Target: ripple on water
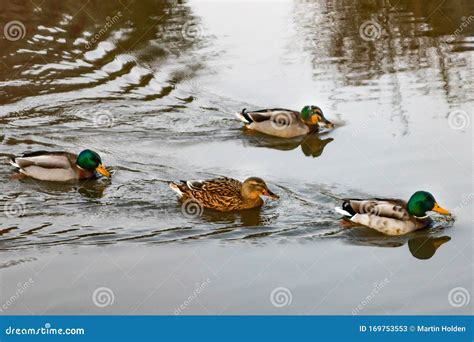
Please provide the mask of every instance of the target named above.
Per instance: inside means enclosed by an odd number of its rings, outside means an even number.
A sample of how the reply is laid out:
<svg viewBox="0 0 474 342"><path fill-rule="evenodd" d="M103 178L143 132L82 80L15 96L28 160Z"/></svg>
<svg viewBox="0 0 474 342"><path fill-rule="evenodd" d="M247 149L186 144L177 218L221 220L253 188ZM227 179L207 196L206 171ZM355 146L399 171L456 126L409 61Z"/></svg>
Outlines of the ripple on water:
<svg viewBox="0 0 474 342"><path fill-rule="evenodd" d="M258 105L208 90L205 84L216 74L238 78L235 68L246 70L244 63L235 64L236 57L226 49L236 46L247 54L252 52L235 42L220 46L210 33L193 42L182 40L181 24L193 18L186 4L176 5L179 9L164 17L160 15L164 1L148 19L146 31L142 29L143 16L119 22L94 44L91 40L100 29L100 21L85 17L75 21L67 12L51 17L31 32L26 39L1 52L4 63L13 66L0 76L2 92L0 112L2 157L39 149L76 151L88 147L101 152L104 162L116 171L112 180L64 185L20 181L1 182L0 208L15 198L24 202L26 210L23 216L1 221L0 242L6 249L34 245L80 244L105 244L129 242L166 243L179 241L215 239L257 242L338 238L353 244L404 244L404 238L390 240L363 229L350 231L344 228L332 209L336 201L324 194L353 193L353 189L337 189L336 185L315 184L304 186L304 175L288 183L272 184L281 194L280 202L268 202L262 209L240 213L223 214L205 211L202 216L190 219L182 215L180 207L165 182L185 177L214 176L209 172L233 174L245 167L236 162L233 168L206 169L208 163L187 164L180 153L188 146L200 146L211 162L216 158L213 153L227 142L235 142L241 154L260 160L262 151L278 153L273 161L278 164L282 155L296 152L312 159L315 170L321 166L320 160L330 153L343 156L341 160L326 158L325 163L336 161L344 168L344 147L332 135L299 141L278 142L243 133L241 124L232 118L233 111ZM473 37L448 38L453 32L443 31L420 10L408 10L403 2L393 8L371 9L361 17L347 17L355 11L351 4L315 2L297 2L291 12L296 19L284 40L287 45L274 74L269 73L270 84L280 82L283 72L286 78L311 78L314 82L303 85L336 112L345 104L350 107L345 116L349 142L357 136L354 127L359 120L350 120L356 106L375 112L375 103L388 111L362 117L370 123L358 133L376 136L387 133L387 128L404 131L416 117L407 117L405 106L418 97L427 96L436 103L464 103L472 94L472 58L463 52L472 50ZM360 25L367 20L376 20L382 27L380 38L372 42L363 41L359 33ZM260 89L260 68L266 65L265 60L253 70L253 78L245 79L244 87ZM259 106L281 101L271 97L257 100ZM9 179L11 168L0 168L0 178ZM290 89L274 84L283 99ZM50 5L45 4L44 13L59 13ZM97 15L113 13L98 6ZM101 114L107 120L97 120Z"/></svg>

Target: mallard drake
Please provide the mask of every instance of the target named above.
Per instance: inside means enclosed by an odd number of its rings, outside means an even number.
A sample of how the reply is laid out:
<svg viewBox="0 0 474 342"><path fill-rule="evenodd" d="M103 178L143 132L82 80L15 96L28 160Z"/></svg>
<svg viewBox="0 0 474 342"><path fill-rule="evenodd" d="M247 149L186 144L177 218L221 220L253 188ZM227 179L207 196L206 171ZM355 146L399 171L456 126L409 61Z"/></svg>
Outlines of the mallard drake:
<svg viewBox="0 0 474 342"><path fill-rule="evenodd" d="M64 182L83 179L93 178L95 175L95 171L103 176L110 177L110 173L105 168L102 163L100 156L92 150L86 149L79 153L79 155L67 152L58 152L40 151L27 153L19 157L15 157L11 159L10 164L19 169L21 174L40 180L47 181L57 181Z"/></svg>
<svg viewBox="0 0 474 342"><path fill-rule="evenodd" d="M388 235L396 236L406 234L429 226L432 221L426 211L433 211L445 215L451 214L446 210L439 206L431 193L424 191L417 191L411 197L408 202L398 199L345 199L342 204L342 208L337 207L336 211L341 214L350 218L351 221L371 228Z"/></svg>
<svg viewBox="0 0 474 342"><path fill-rule="evenodd" d="M243 183L235 179L225 177L216 179L202 180L194 180L182 181L178 184L173 182L169 184L170 188L177 193L182 201L192 200L197 202L204 208L212 209L224 212L254 208L262 206L263 202L260 196L267 196L273 199L278 199L278 196L268 189L267 185L261 178L253 177L246 179Z"/></svg>
<svg viewBox="0 0 474 342"><path fill-rule="evenodd" d="M335 125L324 117L322 110L316 106L305 106L300 112L292 110L279 108L257 110L255 111L248 111L244 108L240 113L236 113L237 117L246 124L245 127L249 129L254 130L270 135L285 138L291 138L317 132L322 127L332 129Z"/></svg>

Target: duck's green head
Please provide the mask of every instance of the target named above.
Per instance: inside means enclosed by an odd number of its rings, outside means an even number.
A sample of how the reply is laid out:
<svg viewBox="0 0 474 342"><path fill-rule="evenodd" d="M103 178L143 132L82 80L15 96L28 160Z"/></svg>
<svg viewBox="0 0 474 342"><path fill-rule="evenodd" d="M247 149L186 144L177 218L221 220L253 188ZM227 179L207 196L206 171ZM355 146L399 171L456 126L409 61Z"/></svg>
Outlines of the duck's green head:
<svg viewBox="0 0 474 342"><path fill-rule="evenodd" d="M334 124L325 118L323 113L321 109L317 106L305 106L301 111L300 115L303 121L310 125L318 125L318 126L330 129L334 128Z"/></svg>
<svg viewBox="0 0 474 342"><path fill-rule="evenodd" d="M407 208L409 213L417 217L422 217L426 216L426 211L434 211L441 214L446 215L451 214L447 210L439 206L436 201L434 197L431 193L424 191L417 191L412 195L407 204Z"/></svg>
<svg viewBox="0 0 474 342"><path fill-rule="evenodd" d="M102 163L100 156L95 152L91 150L87 149L79 153L78 157L77 155L76 165L81 168L90 171L96 171L101 174L107 177L111 176L109 172L105 168Z"/></svg>

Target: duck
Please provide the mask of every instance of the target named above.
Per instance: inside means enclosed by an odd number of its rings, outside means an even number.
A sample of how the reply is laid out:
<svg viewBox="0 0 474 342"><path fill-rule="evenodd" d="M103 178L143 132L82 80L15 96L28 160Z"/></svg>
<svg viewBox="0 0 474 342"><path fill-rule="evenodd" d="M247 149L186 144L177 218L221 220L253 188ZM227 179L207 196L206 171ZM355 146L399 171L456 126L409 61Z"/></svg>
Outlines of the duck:
<svg viewBox="0 0 474 342"><path fill-rule="evenodd" d="M321 109L317 106L307 105L300 112L281 108L265 109L249 111L245 108L239 113L236 113L237 118L244 122L247 129L254 130L269 135L284 138L292 138L306 135L318 132L322 128L333 129L335 125L325 118Z"/></svg>
<svg viewBox="0 0 474 342"><path fill-rule="evenodd" d="M269 190L263 179L256 177L247 178L244 182L231 178L225 177L218 178L205 180L194 180L182 181L179 183L173 182L169 183L170 188L178 194L180 200L184 202L189 201L197 202L202 208L211 209L223 212L236 211L261 207L264 202L260 196L266 196L277 200L279 196Z"/></svg>
<svg viewBox="0 0 474 342"><path fill-rule="evenodd" d="M400 199L344 199L341 207L337 207L334 209L345 217L349 217L350 221L373 229L390 236L400 236L420 229L427 228L433 222L426 212L433 211L443 215L450 215L449 211L439 206L433 195L426 191L416 191L407 202Z"/></svg>
<svg viewBox="0 0 474 342"><path fill-rule="evenodd" d="M89 149L81 151L78 155L69 152L49 151L39 151L26 153L21 156L16 156L10 159L10 164L18 169L21 174L27 177L43 181L66 182L94 178L97 173L106 177L112 177L103 165L99 154Z"/></svg>

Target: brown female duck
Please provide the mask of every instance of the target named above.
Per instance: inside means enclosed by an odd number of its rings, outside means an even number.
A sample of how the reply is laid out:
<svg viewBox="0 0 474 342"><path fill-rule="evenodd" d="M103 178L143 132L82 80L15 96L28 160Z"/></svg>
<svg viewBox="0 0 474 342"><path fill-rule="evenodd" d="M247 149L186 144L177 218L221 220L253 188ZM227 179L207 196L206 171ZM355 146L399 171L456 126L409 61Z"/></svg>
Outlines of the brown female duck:
<svg viewBox="0 0 474 342"><path fill-rule="evenodd" d="M199 203L202 207L224 212L248 209L254 208L262 206L264 202L260 196L267 196L273 199L278 199L278 196L268 189L267 185L261 178L253 177L246 179L243 183L235 179L225 177L207 180L199 180L181 181L181 183L170 183L170 188L178 194L181 200L185 201L189 200L193 200Z"/></svg>

